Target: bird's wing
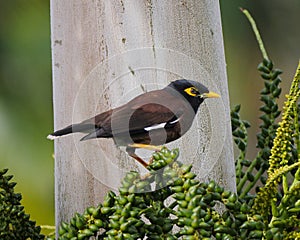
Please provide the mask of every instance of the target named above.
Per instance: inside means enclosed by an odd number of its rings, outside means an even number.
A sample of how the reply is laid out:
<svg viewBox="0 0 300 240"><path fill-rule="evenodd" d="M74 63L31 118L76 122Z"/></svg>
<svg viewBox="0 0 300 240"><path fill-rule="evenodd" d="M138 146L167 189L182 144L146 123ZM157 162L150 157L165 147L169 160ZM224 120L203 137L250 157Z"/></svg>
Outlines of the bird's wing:
<svg viewBox="0 0 300 240"><path fill-rule="evenodd" d="M120 134L129 132L137 132L144 131L149 127L161 125L163 127L162 123L166 123L174 121L182 115L183 111L182 106L175 105L174 97L164 92L159 92L162 90L158 90L143 94L137 97L126 104L118 108L111 110L110 118L103 121L103 117L100 118L96 116L95 119L96 125L100 126L113 134Z"/></svg>
<svg viewBox="0 0 300 240"><path fill-rule="evenodd" d="M171 111L171 110L164 106L152 103L150 103L139 107L135 109L118 109L114 111L111 116L110 123L110 128L113 134L120 134L128 132L139 132L144 131L148 128L153 126L157 126L163 123L167 123L171 121L175 121L179 117L180 113L175 113Z"/></svg>
<svg viewBox="0 0 300 240"><path fill-rule="evenodd" d="M182 112L180 109L172 110L165 106L162 105L151 103L150 104L144 105L135 110L135 111L130 118L130 132L135 131L151 129L151 127L156 128L163 128L165 123L166 124L175 121L181 116Z"/></svg>

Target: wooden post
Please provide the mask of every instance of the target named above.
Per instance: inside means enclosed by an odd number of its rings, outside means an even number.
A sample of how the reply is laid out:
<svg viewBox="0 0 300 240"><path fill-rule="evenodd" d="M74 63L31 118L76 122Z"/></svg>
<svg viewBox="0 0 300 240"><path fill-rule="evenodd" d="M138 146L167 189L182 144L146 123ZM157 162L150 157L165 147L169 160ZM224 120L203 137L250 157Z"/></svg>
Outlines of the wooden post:
<svg viewBox="0 0 300 240"><path fill-rule="evenodd" d="M235 174L233 158L229 102L219 3L215 0L156 1L152 0L97 0L91 1L71 0L51 0L51 27L53 74L54 126L55 130L64 127L69 124L83 120L103 111L122 104L143 92L164 87L171 81L180 78L191 79L203 83L211 90L220 94L222 99L209 99L203 104L191 129L183 138L170 144L169 148L180 147L180 161L194 164L194 169L202 180L214 179L230 190L235 190ZM55 140L55 183L56 223L60 224L62 220L68 220L77 212L81 212L90 205L97 205L102 199L108 189L116 189L121 178L127 170L144 171L120 149L115 146L112 140L103 139L80 142L81 134L74 134Z"/></svg>

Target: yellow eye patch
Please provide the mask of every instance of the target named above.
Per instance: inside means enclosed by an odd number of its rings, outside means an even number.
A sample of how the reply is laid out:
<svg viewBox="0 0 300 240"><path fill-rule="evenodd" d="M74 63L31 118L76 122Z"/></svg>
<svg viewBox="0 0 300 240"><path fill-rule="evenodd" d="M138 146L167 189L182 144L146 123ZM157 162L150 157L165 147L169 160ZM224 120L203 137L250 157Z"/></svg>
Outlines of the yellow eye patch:
<svg viewBox="0 0 300 240"><path fill-rule="evenodd" d="M186 88L184 91L191 96L195 97L199 95L199 93L198 89L197 89L194 87L188 87L190 88Z"/></svg>

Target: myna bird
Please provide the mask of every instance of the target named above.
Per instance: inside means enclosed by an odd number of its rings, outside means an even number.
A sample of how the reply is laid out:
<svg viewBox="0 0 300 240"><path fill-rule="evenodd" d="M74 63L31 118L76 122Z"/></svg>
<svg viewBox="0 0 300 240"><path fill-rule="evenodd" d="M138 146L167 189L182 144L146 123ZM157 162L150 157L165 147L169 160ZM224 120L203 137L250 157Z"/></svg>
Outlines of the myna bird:
<svg viewBox="0 0 300 240"><path fill-rule="evenodd" d="M189 80L181 79L172 82L163 89L147 92L136 97L127 103L119 107L106 111L79 123L70 125L49 135L48 139L54 139L61 136L77 132L88 133L80 140L86 140L96 138L113 138L117 146L126 146L127 153L146 167L148 164L135 154L136 148L143 148L151 150L159 150L163 144L176 140L185 134L191 126L194 118L201 103L207 98L217 98L219 95L208 90L205 86L198 82Z"/></svg>

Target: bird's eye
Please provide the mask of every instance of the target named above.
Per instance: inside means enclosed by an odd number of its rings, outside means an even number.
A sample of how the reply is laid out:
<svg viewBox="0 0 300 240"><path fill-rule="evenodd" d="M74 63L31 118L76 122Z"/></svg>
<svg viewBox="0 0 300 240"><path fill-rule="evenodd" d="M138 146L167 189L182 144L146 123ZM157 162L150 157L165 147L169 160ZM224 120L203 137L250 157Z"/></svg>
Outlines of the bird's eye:
<svg viewBox="0 0 300 240"><path fill-rule="evenodd" d="M194 87L188 87L190 88L186 88L184 91L189 95L195 97L199 95L199 91Z"/></svg>

